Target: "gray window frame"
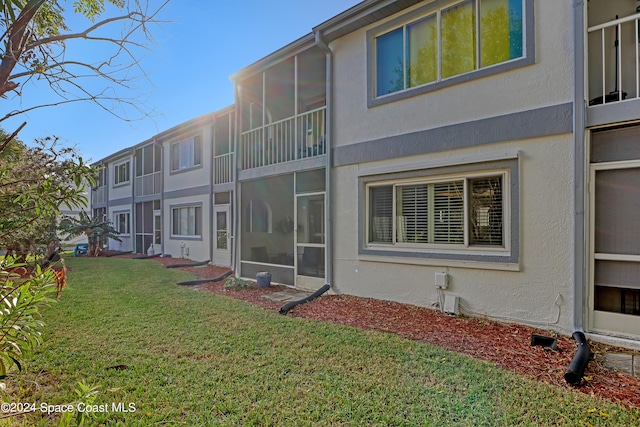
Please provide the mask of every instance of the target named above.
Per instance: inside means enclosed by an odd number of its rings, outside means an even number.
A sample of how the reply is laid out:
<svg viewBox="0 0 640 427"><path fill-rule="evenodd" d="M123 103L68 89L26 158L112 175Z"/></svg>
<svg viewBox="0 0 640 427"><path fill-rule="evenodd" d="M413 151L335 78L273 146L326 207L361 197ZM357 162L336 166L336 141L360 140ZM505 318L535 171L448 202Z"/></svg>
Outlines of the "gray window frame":
<svg viewBox="0 0 640 427"><path fill-rule="evenodd" d="M523 56L515 59L454 76L438 81L417 86L380 96L376 96L376 73L375 38L383 34L420 19L440 9L444 9L452 6L451 1L437 0L367 31L366 35L367 75L367 107L371 108L393 102L414 97L455 85L522 67L530 65L535 63L535 37L534 0L524 0L523 13L523 35L524 39L523 46Z"/></svg>
<svg viewBox="0 0 640 427"><path fill-rule="evenodd" d="M192 203L174 204L169 206L170 217L169 232L170 230L169 237L170 240L187 240L202 241L204 233L204 220L203 203ZM200 234L190 235L186 235L174 234L173 226L174 220L174 209L190 208L188 207L200 208L200 212L201 216L200 221ZM197 216L196 218L196 224L197 222Z"/></svg>
<svg viewBox="0 0 640 427"><path fill-rule="evenodd" d="M358 226L358 254L366 256L395 257L407 259L426 260L439 260L518 264L520 239L519 230L519 164L517 158L509 159L440 167L363 176L359 177L358 190L358 210L360 222ZM426 245L422 247L410 248L381 244L368 244L368 189L370 185L381 183L411 179L428 180L449 176L459 177L485 173L489 174L493 171L503 171L508 178L503 185L504 210L505 244L506 249L497 251L492 247L474 246L460 249L456 248L446 249L439 247L430 247Z"/></svg>
<svg viewBox="0 0 640 427"><path fill-rule="evenodd" d="M125 160L114 164L113 168L114 182L114 188L128 185L131 181L131 160ZM118 182L119 177L118 168L123 167L121 166L125 166L127 173L127 180Z"/></svg>

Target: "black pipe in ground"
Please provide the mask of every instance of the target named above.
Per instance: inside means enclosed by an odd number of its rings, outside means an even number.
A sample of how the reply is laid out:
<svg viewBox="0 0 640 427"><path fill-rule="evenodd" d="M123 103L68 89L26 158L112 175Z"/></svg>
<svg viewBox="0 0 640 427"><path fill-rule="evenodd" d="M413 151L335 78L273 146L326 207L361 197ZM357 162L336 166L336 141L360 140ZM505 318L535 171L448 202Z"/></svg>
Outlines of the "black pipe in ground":
<svg viewBox="0 0 640 427"><path fill-rule="evenodd" d="M572 334L573 339L578 343L578 347L576 353L563 377L567 383L571 385L579 385L582 378L590 357L590 349L586 338L583 332L577 331Z"/></svg>
<svg viewBox="0 0 640 427"><path fill-rule="evenodd" d="M292 309L296 306L310 301L318 297L329 290L330 288L329 284L325 284L325 285L316 291L312 294L302 299L288 302L281 307L279 311L279 314L285 315Z"/></svg>
<svg viewBox="0 0 640 427"><path fill-rule="evenodd" d="M199 279L188 281L179 282L177 283L178 285L187 286L191 286L212 282L218 282L224 279L229 276L233 273L233 270L229 270L221 275L214 278L204 279Z"/></svg>
<svg viewBox="0 0 640 427"><path fill-rule="evenodd" d="M193 263L188 263L178 264L166 265L165 268L173 268L188 267L192 267L203 266L209 263L210 261L211 260L207 260L205 261Z"/></svg>
<svg viewBox="0 0 640 427"><path fill-rule="evenodd" d="M159 254L149 255L145 255L135 256L131 258L133 259L149 259L159 257L163 256L162 255L160 252Z"/></svg>
<svg viewBox="0 0 640 427"><path fill-rule="evenodd" d="M116 251L118 252L109 253L105 256L108 257L113 257L118 256L127 255L132 253L132 251Z"/></svg>

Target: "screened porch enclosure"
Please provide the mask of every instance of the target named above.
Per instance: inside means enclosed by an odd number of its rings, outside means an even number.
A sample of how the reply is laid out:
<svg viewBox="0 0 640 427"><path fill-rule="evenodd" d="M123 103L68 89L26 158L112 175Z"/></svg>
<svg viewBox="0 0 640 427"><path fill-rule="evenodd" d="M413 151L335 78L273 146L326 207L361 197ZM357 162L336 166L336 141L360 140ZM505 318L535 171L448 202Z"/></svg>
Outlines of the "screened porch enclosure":
<svg viewBox="0 0 640 427"><path fill-rule="evenodd" d="M240 208L241 222L241 276L251 278L259 271L270 271L273 282L308 289L317 289L325 283L326 255L325 180L325 168L248 181L241 184L241 204Z"/></svg>
<svg viewBox="0 0 640 427"><path fill-rule="evenodd" d="M590 303L593 329L618 335L640 337L640 230L640 217L637 213L640 208L640 149L637 143L640 132L639 126L593 133L591 143L590 190L591 198L591 286Z"/></svg>
<svg viewBox="0 0 640 427"><path fill-rule="evenodd" d="M314 46L294 56L281 61L261 72L248 77L239 83L239 99L241 119L241 129L240 144L242 169L249 169L277 163L287 162L325 154L326 92L326 60L324 52Z"/></svg>
<svg viewBox="0 0 640 427"><path fill-rule="evenodd" d="M241 276L251 278L259 271L271 271L273 282L294 286L294 236L293 229L294 207L294 176L290 174L241 183L241 203L240 207L241 219Z"/></svg>

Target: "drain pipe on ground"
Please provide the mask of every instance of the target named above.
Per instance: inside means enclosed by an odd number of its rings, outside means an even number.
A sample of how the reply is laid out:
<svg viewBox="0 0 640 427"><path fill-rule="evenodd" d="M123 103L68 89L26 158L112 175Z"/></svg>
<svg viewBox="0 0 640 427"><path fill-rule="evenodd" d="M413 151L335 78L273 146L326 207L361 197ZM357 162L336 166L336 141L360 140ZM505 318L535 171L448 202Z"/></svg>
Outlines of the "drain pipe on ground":
<svg viewBox="0 0 640 427"><path fill-rule="evenodd" d="M589 360L591 352L586 338L583 332L577 331L572 334L573 339L578 343L578 348L564 376L565 381L569 384L575 386L579 385L583 376Z"/></svg>
<svg viewBox="0 0 640 427"><path fill-rule="evenodd" d="M326 52L326 72L325 91L326 95L325 154L326 158L325 171L325 270L325 274L326 284L307 297L295 301L291 301L282 306L279 311L280 314L285 315L296 306L310 301L314 299L328 291L332 288L333 276L333 225L331 205L332 183L331 177L332 161L331 145L332 139L332 81L333 53L323 38L320 30L315 30L315 37L316 45L321 49Z"/></svg>

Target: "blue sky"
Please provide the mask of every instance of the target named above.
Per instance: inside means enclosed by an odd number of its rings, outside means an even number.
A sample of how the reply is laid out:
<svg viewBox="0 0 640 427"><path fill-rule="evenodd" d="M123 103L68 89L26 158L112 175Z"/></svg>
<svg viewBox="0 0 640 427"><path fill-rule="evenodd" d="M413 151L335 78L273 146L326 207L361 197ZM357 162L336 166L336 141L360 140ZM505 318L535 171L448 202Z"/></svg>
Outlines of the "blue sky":
<svg viewBox="0 0 640 427"><path fill-rule="evenodd" d="M173 21L163 25L154 32L157 44L142 60L142 66L151 81L139 81L136 85L157 113L153 118L131 123L124 122L90 103L76 103L36 110L3 122L1 126L10 133L26 120L28 125L18 134L21 140L29 144L36 138L56 135L68 146L75 146L84 158L95 161L120 150L148 139L158 133L203 114L219 110L233 103L233 85L229 78L232 74L310 32L313 27L357 4L361 0L324 0L320 2L295 0L256 0L234 1L212 0L172 0L161 13L160 19ZM41 82L31 82L23 88L23 106L45 102L52 97L49 88ZM78 45L78 52L85 57L100 57L101 52L90 44ZM2 101L7 112L19 107L20 99L10 97ZM88 26L85 21L69 20L73 30L82 30ZM149 0L159 5L160 0ZM70 7L70 0L65 3Z"/></svg>

